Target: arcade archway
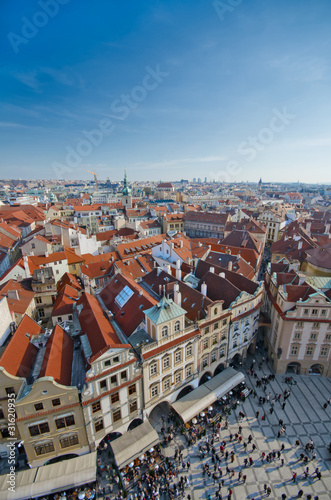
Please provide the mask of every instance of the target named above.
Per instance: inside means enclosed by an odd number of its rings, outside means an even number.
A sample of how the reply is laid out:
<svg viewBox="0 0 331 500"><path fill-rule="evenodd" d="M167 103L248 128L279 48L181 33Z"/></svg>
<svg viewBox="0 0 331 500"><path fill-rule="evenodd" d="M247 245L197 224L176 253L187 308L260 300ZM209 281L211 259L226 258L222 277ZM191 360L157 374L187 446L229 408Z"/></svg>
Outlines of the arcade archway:
<svg viewBox="0 0 331 500"><path fill-rule="evenodd" d="M322 375L324 370L324 367L322 365L318 364L312 364L309 370L309 374L312 375Z"/></svg>
<svg viewBox="0 0 331 500"><path fill-rule="evenodd" d="M300 374L301 368L301 364L297 362L293 362L288 364L286 369L286 373L293 374Z"/></svg>
<svg viewBox="0 0 331 500"><path fill-rule="evenodd" d="M176 401L177 401L194 390L194 386L193 388L191 385L188 385L181 390L177 396Z"/></svg>
<svg viewBox="0 0 331 500"><path fill-rule="evenodd" d="M212 376L210 372L205 372L207 373L203 374L199 382L199 386L207 382L212 378Z"/></svg>
<svg viewBox="0 0 331 500"><path fill-rule="evenodd" d="M214 372L214 376L215 376L222 372L225 368L224 364L222 363L220 364L219 364L216 368Z"/></svg>
<svg viewBox="0 0 331 500"><path fill-rule="evenodd" d="M127 430L129 431L137 427L143 423L143 420L141 418L137 418L133 420L129 425Z"/></svg>

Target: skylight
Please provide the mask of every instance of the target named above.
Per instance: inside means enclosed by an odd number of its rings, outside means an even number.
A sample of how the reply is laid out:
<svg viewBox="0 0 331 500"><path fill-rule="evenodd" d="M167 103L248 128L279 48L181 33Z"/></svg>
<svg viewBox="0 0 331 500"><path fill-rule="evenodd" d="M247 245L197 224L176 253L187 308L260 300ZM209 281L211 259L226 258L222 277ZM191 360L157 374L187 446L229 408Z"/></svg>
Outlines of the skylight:
<svg viewBox="0 0 331 500"><path fill-rule="evenodd" d="M116 304L121 308L123 307L132 296L135 293L127 286L125 286L120 293L116 296L115 301Z"/></svg>

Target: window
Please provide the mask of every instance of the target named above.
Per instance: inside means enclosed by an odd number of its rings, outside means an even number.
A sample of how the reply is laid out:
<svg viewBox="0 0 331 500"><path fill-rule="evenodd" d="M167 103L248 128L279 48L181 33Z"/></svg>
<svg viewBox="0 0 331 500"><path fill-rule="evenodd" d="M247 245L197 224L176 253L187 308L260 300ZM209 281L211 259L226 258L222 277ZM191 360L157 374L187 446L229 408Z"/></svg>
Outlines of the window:
<svg viewBox="0 0 331 500"><path fill-rule="evenodd" d="M14 395L15 393L14 387L7 387L6 389L5 387L6 394L9 395Z"/></svg>
<svg viewBox="0 0 331 500"><path fill-rule="evenodd" d="M224 319L222 323L222 324L224 327L227 323L227 319Z"/></svg>
<svg viewBox="0 0 331 500"><path fill-rule="evenodd" d="M119 402L119 393L117 392L111 395L111 403L114 404L118 402Z"/></svg>
<svg viewBox="0 0 331 500"><path fill-rule="evenodd" d="M49 432L49 426L48 422L45 422L38 424L30 426L29 425L29 430L30 434L32 437L35 436Z"/></svg>
<svg viewBox="0 0 331 500"><path fill-rule="evenodd" d="M118 385L117 381L117 377L118 376L114 375L110 377L111 386L113 387Z"/></svg>
<svg viewBox="0 0 331 500"><path fill-rule="evenodd" d="M121 382L123 382L127 381L127 374L126 370L122 372L121 371L120 377L121 375Z"/></svg>
<svg viewBox="0 0 331 500"><path fill-rule="evenodd" d="M291 350L291 355L297 355L298 353L298 348L297 346L293 346Z"/></svg>
<svg viewBox="0 0 331 500"><path fill-rule="evenodd" d="M78 435L76 434L71 436L63 438L60 439L60 444L61 448L65 448L73 446L79 444Z"/></svg>
<svg viewBox="0 0 331 500"><path fill-rule="evenodd" d="M295 332L294 335L294 339L300 340L301 338L301 332Z"/></svg>
<svg viewBox="0 0 331 500"><path fill-rule="evenodd" d="M95 413L101 410L101 406L100 401L97 402L92 404L92 413Z"/></svg>
<svg viewBox="0 0 331 500"><path fill-rule="evenodd" d="M44 309L39 309L38 312L38 314L40 318L45 317L45 314Z"/></svg>
<svg viewBox="0 0 331 500"><path fill-rule="evenodd" d="M212 363L216 361L216 351L213 351L211 354L211 361Z"/></svg>
<svg viewBox="0 0 331 500"><path fill-rule="evenodd" d="M40 297L36 297L35 301L36 299L36 304L41 304L42 302L42 298Z"/></svg>
<svg viewBox="0 0 331 500"><path fill-rule="evenodd" d="M322 347L321 350L320 355L323 356L327 356L328 351L328 347Z"/></svg>
<svg viewBox="0 0 331 500"><path fill-rule="evenodd" d="M181 382L182 378L182 373L183 372L179 371L177 373L176 371L175 378L175 384L177 384Z"/></svg>
<svg viewBox="0 0 331 500"><path fill-rule="evenodd" d="M34 407L36 411L39 411L44 409L43 404L44 403L38 403L34 404Z"/></svg>
<svg viewBox="0 0 331 500"><path fill-rule="evenodd" d="M72 415L68 415L70 416L60 418L55 420L56 428L59 429L71 426L76 424L75 423L74 416Z"/></svg>
<svg viewBox="0 0 331 500"><path fill-rule="evenodd" d="M222 347L220 349L220 358L224 357L225 355L225 349L226 348Z"/></svg>
<svg viewBox="0 0 331 500"><path fill-rule="evenodd" d="M312 316L317 316L318 312L318 310L317 309L313 309L312 312Z"/></svg>
<svg viewBox="0 0 331 500"><path fill-rule="evenodd" d="M308 309L304 309L304 315L308 315L309 311Z"/></svg>
<svg viewBox="0 0 331 500"><path fill-rule="evenodd" d="M101 381L100 382L100 390L102 391L106 391L107 389L107 380L105 379Z"/></svg>
<svg viewBox="0 0 331 500"><path fill-rule="evenodd" d="M119 408L113 411L113 422L117 422L117 421L121 420L121 409Z"/></svg>
<svg viewBox="0 0 331 500"><path fill-rule="evenodd" d="M331 334L326 334L325 340L327 341L331 340Z"/></svg>
<svg viewBox="0 0 331 500"><path fill-rule="evenodd" d="M104 363L104 367L110 366L111 365L111 361L110 360L106 360Z"/></svg>
<svg viewBox="0 0 331 500"><path fill-rule="evenodd" d="M208 357L204 357L203 360L203 368L205 368L208 364Z"/></svg>
<svg viewBox="0 0 331 500"><path fill-rule="evenodd" d="M59 270L56 270L56 274L59 274Z"/></svg>
<svg viewBox="0 0 331 500"><path fill-rule="evenodd" d="M151 364L150 367L150 375L152 376L157 374L157 363L155 362Z"/></svg>
<svg viewBox="0 0 331 500"><path fill-rule="evenodd" d="M214 322L213 328L214 330L218 329L219 325L219 324L217 321L215 324Z"/></svg>
<svg viewBox="0 0 331 500"><path fill-rule="evenodd" d="M303 322L302 321L298 321L297 323L297 327L303 327Z"/></svg>
<svg viewBox="0 0 331 500"><path fill-rule="evenodd" d="M116 304L121 308L123 307L132 296L135 293L127 286L125 286L120 293L116 296L115 301Z"/></svg>
<svg viewBox="0 0 331 500"><path fill-rule="evenodd" d="M114 364L119 362L119 357L117 356L112 359L112 360Z"/></svg>
<svg viewBox="0 0 331 500"><path fill-rule="evenodd" d="M133 384L129 386L128 391L129 395L131 395L135 393L136 393L136 386L137 385Z"/></svg>
<svg viewBox="0 0 331 500"><path fill-rule="evenodd" d="M35 243L32 243L31 246L32 249L35 249Z"/></svg>
<svg viewBox="0 0 331 500"><path fill-rule="evenodd" d="M187 378L191 376L193 372L192 365L188 365L186 368L186 376Z"/></svg>
<svg viewBox="0 0 331 500"><path fill-rule="evenodd" d="M311 356L313 353L313 348L312 346L308 346L306 350L306 354L307 356Z"/></svg>
<svg viewBox="0 0 331 500"><path fill-rule="evenodd" d="M158 394L158 385L154 385L153 387L152 385L151 392L151 396L152 398L157 396Z"/></svg>
<svg viewBox="0 0 331 500"><path fill-rule="evenodd" d="M314 322L313 324L313 328L319 328L320 324L319 322Z"/></svg>
<svg viewBox="0 0 331 500"><path fill-rule="evenodd" d="M208 334L210 330L209 327L210 326L206 327L204 333L207 334Z"/></svg>
<svg viewBox="0 0 331 500"><path fill-rule="evenodd" d="M186 348L186 357L188 357L192 356L192 344L189 344Z"/></svg>
<svg viewBox="0 0 331 500"><path fill-rule="evenodd" d="M311 340L315 340L317 338L317 334L315 333L311 333L310 338Z"/></svg>
<svg viewBox="0 0 331 500"><path fill-rule="evenodd" d="M208 339L205 339L203 342L203 350L207 349L208 347L208 342L209 344Z"/></svg>
<svg viewBox="0 0 331 500"><path fill-rule="evenodd" d="M99 432L100 430L104 429L104 426L103 419L101 418L97 420L94 425L95 428L95 432Z"/></svg>
<svg viewBox="0 0 331 500"><path fill-rule="evenodd" d="M4 419L5 418L4 415L3 410L4 409L0 408L0 419Z"/></svg>
<svg viewBox="0 0 331 500"><path fill-rule="evenodd" d="M129 412L132 413L133 413L137 411L137 400L130 402L129 408Z"/></svg>
<svg viewBox="0 0 331 500"><path fill-rule="evenodd" d="M176 321L174 329L175 332L179 332L180 330L180 321Z"/></svg>
<svg viewBox="0 0 331 500"><path fill-rule="evenodd" d="M214 346L217 342L217 335L213 335L212 339L212 343Z"/></svg>
<svg viewBox="0 0 331 500"><path fill-rule="evenodd" d="M52 441L50 441L50 442L35 446L35 452L37 456L44 454L50 453L54 451L54 445Z"/></svg>
<svg viewBox="0 0 331 500"><path fill-rule="evenodd" d="M326 316L326 310L323 309L321 312L322 317L323 316Z"/></svg>
<svg viewBox="0 0 331 500"><path fill-rule="evenodd" d="M216 307L214 310L214 315L217 315L218 311L218 310Z"/></svg>
<svg viewBox="0 0 331 500"><path fill-rule="evenodd" d="M175 363L177 363L181 362L182 357L181 356L181 350L177 350L175 353Z"/></svg>
<svg viewBox="0 0 331 500"><path fill-rule="evenodd" d="M167 356L163 358L163 368L164 370L170 367L170 356Z"/></svg>
<svg viewBox="0 0 331 500"><path fill-rule="evenodd" d="M168 326L164 326L161 331L161 337L164 338L168 336Z"/></svg>

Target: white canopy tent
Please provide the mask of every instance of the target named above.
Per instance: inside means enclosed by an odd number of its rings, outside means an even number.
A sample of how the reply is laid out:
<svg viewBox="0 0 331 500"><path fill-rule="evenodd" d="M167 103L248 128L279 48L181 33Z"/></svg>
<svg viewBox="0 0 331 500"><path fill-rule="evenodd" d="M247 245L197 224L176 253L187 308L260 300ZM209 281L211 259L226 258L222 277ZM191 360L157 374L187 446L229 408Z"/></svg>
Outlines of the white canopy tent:
<svg viewBox="0 0 331 500"><path fill-rule="evenodd" d="M92 482L96 481L96 467L97 453L93 452L75 458L16 473L15 492L8 491L8 484L0 482L0 499L9 500L25 500L28 498L34 498L48 494L52 494L57 492L76 487Z"/></svg>
<svg viewBox="0 0 331 500"><path fill-rule="evenodd" d="M127 432L122 436L111 442L110 444L112 448L117 465L120 469L131 462L137 457L155 445L159 442L159 435L147 419L146 421L134 429Z"/></svg>
<svg viewBox="0 0 331 500"><path fill-rule="evenodd" d="M223 371L183 397L172 405L173 409L179 414L185 423L187 422L197 415L204 409L211 405L219 398L225 395L235 387L245 380L245 376L241 373L230 367Z"/></svg>

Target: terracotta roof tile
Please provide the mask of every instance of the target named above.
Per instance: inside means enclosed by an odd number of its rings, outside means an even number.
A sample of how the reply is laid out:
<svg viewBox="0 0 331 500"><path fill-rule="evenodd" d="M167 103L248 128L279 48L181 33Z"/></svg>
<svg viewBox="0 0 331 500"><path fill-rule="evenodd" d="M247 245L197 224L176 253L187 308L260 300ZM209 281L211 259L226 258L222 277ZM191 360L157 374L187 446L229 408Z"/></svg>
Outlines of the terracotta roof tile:
<svg viewBox="0 0 331 500"><path fill-rule="evenodd" d="M56 325L46 345L46 348L39 376L38 378L45 377L53 377L55 381L62 385L69 386L71 385L71 379L72 365L74 346L74 342L68 334L58 325Z"/></svg>
<svg viewBox="0 0 331 500"><path fill-rule="evenodd" d="M6 371L12 375L19 377L28 377L34 364L34 362L39 349L32 344L26 334L30 334L30 337L44 333L44 329L27 315L25 315L2 355L0 359L0 366L4 367Z"/></svg>

